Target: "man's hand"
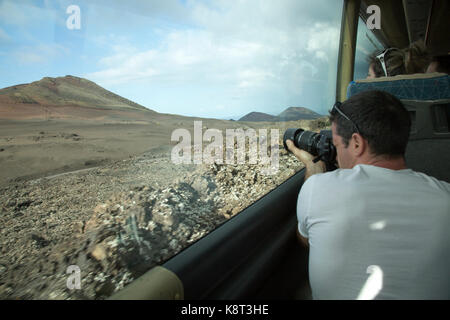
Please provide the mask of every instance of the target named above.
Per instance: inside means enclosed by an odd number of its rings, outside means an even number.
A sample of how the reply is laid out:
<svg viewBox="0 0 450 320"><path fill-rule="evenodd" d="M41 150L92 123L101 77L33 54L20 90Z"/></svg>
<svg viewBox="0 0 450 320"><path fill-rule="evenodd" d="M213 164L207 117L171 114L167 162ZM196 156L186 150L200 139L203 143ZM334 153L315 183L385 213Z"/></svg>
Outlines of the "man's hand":
<svg viewBox="0 0 450 320"><path fill-rule="evenodd" d="M326 166L324 162L323 161L319 161L315 164L313 161L315 157L306 151L300 149L296 147L292 141L293 140L288 140L287 139L286 144L288 148L297 158L298 159L305 164L306 170L305 181L313 174L326 172Z"/></svg>

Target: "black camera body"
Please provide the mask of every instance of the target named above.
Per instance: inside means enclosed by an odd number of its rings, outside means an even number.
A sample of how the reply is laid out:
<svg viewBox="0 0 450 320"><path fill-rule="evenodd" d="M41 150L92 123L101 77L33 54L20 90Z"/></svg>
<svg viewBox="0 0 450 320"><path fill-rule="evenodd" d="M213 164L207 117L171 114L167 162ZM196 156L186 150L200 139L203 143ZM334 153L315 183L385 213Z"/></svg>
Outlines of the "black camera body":
<svg viewBox="0 0 450 320"><path fill-rule="evenodd" d="M321 130L320 133L309 131L299 128L290 128L285 131L283 139L283 143L286 150L288 150L286 143L287 140L292 140L297 148L304 150L315 156L314 162L321 160L325 163L328 171L332 171L336 169L336 149L332 141L332 134L331 130Z"/></svg>

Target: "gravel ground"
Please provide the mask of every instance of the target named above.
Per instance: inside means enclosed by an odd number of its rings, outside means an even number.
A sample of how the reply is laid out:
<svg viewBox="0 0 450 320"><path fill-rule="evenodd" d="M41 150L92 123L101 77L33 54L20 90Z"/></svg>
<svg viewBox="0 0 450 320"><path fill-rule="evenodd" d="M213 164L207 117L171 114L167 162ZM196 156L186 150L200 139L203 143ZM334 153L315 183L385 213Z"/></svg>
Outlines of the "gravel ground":
<svg viewBox="0 0 450 320"><path fill-rule="evenodd" d="M0 190L0 299L105 299L154 266L162 263L236 214L280 184L303 166L300 162L280 148L279 174L273 175L263 175L257 165L175 165L165 155L145 154L92 169L12 184ZM75 264L81 269L81 290L71 290L67 288L68 275L67 268Z"/></svg>

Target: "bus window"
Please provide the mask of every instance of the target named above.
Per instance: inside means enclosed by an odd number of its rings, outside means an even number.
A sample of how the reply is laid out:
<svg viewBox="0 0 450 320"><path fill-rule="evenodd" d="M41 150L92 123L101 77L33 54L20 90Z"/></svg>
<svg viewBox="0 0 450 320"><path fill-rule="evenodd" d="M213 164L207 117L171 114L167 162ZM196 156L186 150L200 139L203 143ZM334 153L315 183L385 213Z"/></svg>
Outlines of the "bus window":
<svg viewBox="0 0 450 320"><path fill-rule="evenodd" d="M377 51L383 51L383 45L379 41L367 27L366 23L359 17L358 28L355 58L354 79L365 79L368 75L368 70L369 66L368 59L370 55Z"/></svg>
<svg viewBox="0 0 450 320"><path fill-rule="evenodd" d="M24 2L5 0L0 2L0 200L0 251L0 299L102 299L116 292L154 266L162 263L224 223L272 190L304 166L283 149L282 138L286 128L325 129L329 126L327 114L335 99L336 73L342 3L338 1L210 1L54 1Z"/></svg>

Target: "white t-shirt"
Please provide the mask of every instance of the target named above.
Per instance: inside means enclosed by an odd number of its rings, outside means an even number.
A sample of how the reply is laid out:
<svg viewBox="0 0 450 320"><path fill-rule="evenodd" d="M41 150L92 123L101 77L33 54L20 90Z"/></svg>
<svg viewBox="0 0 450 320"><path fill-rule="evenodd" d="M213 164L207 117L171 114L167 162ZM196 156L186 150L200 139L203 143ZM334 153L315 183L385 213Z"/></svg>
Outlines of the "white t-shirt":
<svg viewBox="0 0 450 320"><path fill-rule="evenodd" d="M409 169L396 171L369 165L358 165L351 169L341 169L311 176L304 184L300 191L297 206L298 227L302 236L308 238L310 247L309 260L310 282L314 299L354 299L359 298L394 299L450 299L450 184Z"/></svg>

